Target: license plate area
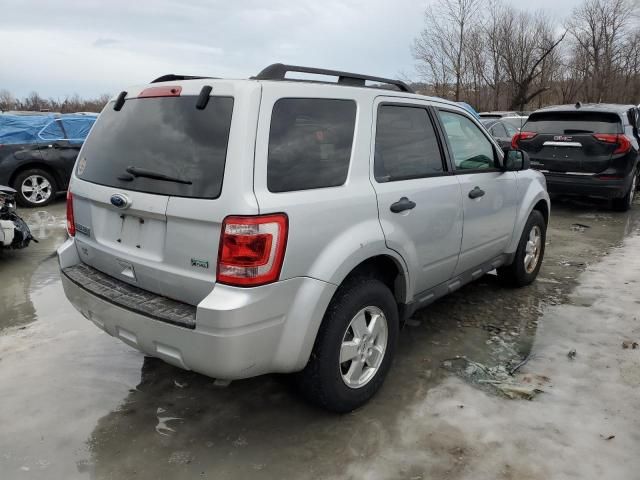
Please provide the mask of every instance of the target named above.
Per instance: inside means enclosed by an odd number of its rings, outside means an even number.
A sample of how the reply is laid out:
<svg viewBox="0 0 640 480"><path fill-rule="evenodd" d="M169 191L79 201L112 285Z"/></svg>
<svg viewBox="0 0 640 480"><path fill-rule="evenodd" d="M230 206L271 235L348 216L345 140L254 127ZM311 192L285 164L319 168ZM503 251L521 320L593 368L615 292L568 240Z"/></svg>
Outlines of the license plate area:
<svg viewBox="0 0 640 480"><path fill-rule="evenodd" d="M150 257L157 260L161 259L164 248L164 244L166 229L166 222L161 220L151 218L145 218L133 215L124 214L120 214L120 225L119 234L114 241L124 250L131 251L146 257Z"/></svg>

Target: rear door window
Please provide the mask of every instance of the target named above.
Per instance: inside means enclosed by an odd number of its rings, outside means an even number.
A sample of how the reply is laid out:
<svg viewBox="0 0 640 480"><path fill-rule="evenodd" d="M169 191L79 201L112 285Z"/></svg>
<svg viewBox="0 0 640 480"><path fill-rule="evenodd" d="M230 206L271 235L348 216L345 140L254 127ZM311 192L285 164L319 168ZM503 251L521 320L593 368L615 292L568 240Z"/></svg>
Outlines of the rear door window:
<svg viewBox="0 0 640 480"><path fill-rule="evenodd" d="M204 111L196 108L197 96L128 99L120 111L115 111L112 104L108 105L99 117L85 143L75 173L82 179L93 183L130 190L164 195L210 199L217 198L221 192L234 102L232 97L212 96ZM179 180L180 182L155 179L131 175L126 170L131 167L138 171L148 171Z"/></svg>
<svg viewBox="0 0 640 480"><path fill-rule="evenodd" d="M40 131L38 135L42 140L46 141L50 141L61 140L65 138L65 135L63 130L62 125L60 120L53 120Z"/></svg>
<svg viewBox="0 0 640 480"><path fill-rule="evenodd" d="M495 157L495 153L491 141L484 135L479 127L475 123L465 116L457 113L441 110L440 115L448 140L452 153L456 170L484 170L496 168Z"/></svg>
<svg viewBox="0 0 640 480"><path fill-rule="evenodd" d="M503 125L506 130L507 136L510 137L511 137L517 133L518 133L518 129L512 125L508 123L504 123L504 125Z"/></svg>
<svg viewBox="0 0 640 480"><path fill-rule="evenodd" d="M504 127L502 123L496 123L492 128L492 133L494 136L503 138L507 136L507 132Z"/></svg>
<svg viewBox="0 0 640 480"><path fill-rule="evenodd" d="M565 135L602 133L607 134L622 133L622 127L620 118L617 114L602 112L541 112L536 114L531 115L522 130L529 132L541 134Z"/></svg>
<svg viewBox="0 0 640 480"><path fill-rule="evenodd" d="M80 144L86 139L92 126L95 121L95 118L90 117L86 118L62 118L61 120L62 126L66 135L66 139L71 143Z"/></svg>
<svg viewBox="0 0 640 480"><path fill-rule="evenodd" d="M424 177L440 174L444 171L443 162L437 136L427 110L421 107L390 105L381 105L378 110L375 145L374 173L377 182L384 182Z"/></svg>
<svg viewBox="0 0 640 480"><path fill-rule="evenodd" d="M269 137L267 169L267 185L270 192L285 192L339 186L345 183L349 169L356 117L356 105L354 101L335 99L284 98L277 101L273 108Z"/></svg>

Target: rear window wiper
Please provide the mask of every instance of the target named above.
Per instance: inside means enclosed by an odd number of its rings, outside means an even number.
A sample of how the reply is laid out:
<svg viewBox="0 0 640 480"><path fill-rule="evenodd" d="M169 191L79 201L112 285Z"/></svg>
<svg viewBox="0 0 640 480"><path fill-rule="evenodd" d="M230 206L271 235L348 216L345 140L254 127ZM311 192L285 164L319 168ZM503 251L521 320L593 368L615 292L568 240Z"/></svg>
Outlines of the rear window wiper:
<svg viewBox="0 0 640 480"><path fill-rule="evenodd" d="M130 166L126 168L126 172L135 177L140 177L149 178L157 180L165 181L183 184L191 185L192 181L174 177L150 170Z"/></svg>
<svg viewBox="0 0 640 480"><path fill-rule="evenodd" d="M576 134L585 133L590 134L595 133L591 130L575 129L566 129L565 131L564 129L564 134Z"/></svg>

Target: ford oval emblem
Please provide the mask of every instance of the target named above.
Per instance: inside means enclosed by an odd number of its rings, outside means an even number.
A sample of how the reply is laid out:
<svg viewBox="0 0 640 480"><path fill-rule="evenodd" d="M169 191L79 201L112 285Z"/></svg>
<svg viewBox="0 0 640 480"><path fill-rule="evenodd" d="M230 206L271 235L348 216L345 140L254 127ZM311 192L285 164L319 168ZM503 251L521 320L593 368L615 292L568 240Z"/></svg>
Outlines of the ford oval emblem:
<svg viewBox="0 0 640 480"><path fill-rule="evenodd" d="M121 194L113 194L110 199L110 203L114 206L118 208L123 209L129 207L130 203L129 199L125 196Z"/></svg>

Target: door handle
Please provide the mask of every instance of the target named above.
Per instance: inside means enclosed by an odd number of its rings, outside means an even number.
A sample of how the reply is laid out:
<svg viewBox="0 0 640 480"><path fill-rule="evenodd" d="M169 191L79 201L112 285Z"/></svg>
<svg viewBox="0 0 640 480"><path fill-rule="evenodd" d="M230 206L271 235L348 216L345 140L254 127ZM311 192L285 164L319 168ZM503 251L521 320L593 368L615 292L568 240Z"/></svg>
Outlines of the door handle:
<svg viewBox="0 0 640 480"><path fill-rule="evenodd" d="M479 198L485 195L485 191L484 191L479 187L477 186L472 190L468 193L469 198L474 199Z"/></svg>
<svg viewBox="0 0 640 480"><path fill-rule="evenodd" d="M410 200L406 197L402 197L400 200L394 203L390 206L390 210L394 213L398 213L415 208L416 203Z"/></svg>

